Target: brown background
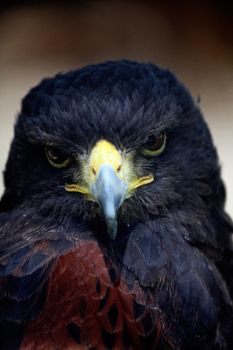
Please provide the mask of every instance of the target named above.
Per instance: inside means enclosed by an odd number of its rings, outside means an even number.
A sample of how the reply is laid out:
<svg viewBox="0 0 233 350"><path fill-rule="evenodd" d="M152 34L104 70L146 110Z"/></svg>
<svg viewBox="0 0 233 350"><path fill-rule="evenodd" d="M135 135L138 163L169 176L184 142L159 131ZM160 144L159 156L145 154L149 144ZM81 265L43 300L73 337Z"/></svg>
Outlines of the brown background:
<svg viewBox="0 0 233 350"><path fill-rule="evenodd" d="M219 152L224 178L228 192L227 211L233 214L233 109L233 60L232 5L226 1L141 1L68 1L47 1L33 2L21 1L7 1L2 6L0 14L0 171L4 168L12 132L12 128L17 112L20 108L20 101L27 90L45 76L50 76L59 71L64 71L91 63L112 59L125 58L143 61L150 61L173 70L186 85L195 97L201 95L201 106L210 127ZM0 181L0 193L4 190Z"/></svg>

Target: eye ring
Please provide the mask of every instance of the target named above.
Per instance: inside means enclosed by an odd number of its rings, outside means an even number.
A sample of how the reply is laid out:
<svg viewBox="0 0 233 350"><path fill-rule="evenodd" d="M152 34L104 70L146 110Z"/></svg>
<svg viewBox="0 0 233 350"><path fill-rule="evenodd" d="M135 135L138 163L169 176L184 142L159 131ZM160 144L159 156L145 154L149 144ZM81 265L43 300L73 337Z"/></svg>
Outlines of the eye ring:
<svg viewBox="0 0 233 350"><path fill-rule="evenodd" d="M144 145L143 153L147 156L156 156L160 154L164 151L166 144L166 140L167 138L165 132L162 132L162 133L156 136L157 135L151 135L148 139L146 143Z"/></svg>
<svg viewBox="0 0 233 350"><path fill-rule="evenodd" d="M52 146L46 146L45 149L46 156L49 163L51 165L56 168L61 169L63 169L67 167L70 163L70 158L68 158L58 149Z"/></svg>

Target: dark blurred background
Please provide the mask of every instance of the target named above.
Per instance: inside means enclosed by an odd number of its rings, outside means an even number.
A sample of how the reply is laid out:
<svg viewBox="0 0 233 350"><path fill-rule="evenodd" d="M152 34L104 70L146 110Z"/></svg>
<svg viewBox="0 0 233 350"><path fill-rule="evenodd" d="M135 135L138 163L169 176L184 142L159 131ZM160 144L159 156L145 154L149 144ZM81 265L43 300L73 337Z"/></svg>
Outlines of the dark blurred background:
<svg viewBox="0 0 233 350"><path fill-rule="evenodd" d="M233 1L212 0L178 1L86 1L14 1L6 0L1 2L0 13L0 170L3 169L12 135L14 121L20 106L20 100L30 87L34 85L45 76L51 76L58 72L80 67L87 64L113 59L126 58L141 61L149 61L170 69L185 83L195 98L201 96L201 106L213 134L220 156L224 179L228 190L227 208L229 213L233 214L233 75ZM0 193L3 185L0 181Z"/></svg>

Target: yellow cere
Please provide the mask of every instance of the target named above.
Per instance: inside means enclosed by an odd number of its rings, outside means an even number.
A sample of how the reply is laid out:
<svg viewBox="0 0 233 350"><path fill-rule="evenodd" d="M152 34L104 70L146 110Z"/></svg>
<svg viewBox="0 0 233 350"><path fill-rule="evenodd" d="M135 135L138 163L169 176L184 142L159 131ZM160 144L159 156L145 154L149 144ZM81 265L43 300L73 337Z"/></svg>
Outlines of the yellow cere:
<svg viewBox="0 0 233 350"><path fill-rule="evenodd" d="M120 153L113 144L105 140L100 140L95 146L92 150L90 156L90 167L94 174L97 174L100 168L103 164L106 164L111 165L116 172L119 171L122 165L122 158Z"/></svg>
<svg viewBox="0 0 233 350"><path fill-rule="evenodd" d="M128 187L126 198L130 197L134 190L139 187L150 183L155 180L152 174L151 174L137 178L133 167L133 163L132 156L123 154L111 143L105 140L101 140L96 143L91 152L90 157L86 156L86 158L81 160L81 179L82 177L81 183L71 184L66 184L65 189L69 192L78 192L84 194L88 200L95 200L91 192L91 187L95 182L97 178L98 173L102 165L111 165L119 179L125 182Z"/></svg>

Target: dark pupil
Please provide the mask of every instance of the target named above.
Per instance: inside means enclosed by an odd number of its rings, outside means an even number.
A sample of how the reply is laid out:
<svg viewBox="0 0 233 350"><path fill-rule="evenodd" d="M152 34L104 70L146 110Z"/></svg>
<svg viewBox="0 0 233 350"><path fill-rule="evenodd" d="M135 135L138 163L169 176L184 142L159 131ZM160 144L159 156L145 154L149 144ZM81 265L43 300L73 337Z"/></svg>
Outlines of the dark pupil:
<svg viewBox="0 0 233 350"><path fill-rule="evenodd" d="M154 150L159 150L163 145L164 139L164 135L162 134L158 136L157 137L152 135L152 136L149 137L147 142L145 146L148 149L153 151Z"/></svg>
<svg viewBox="0 0 233 350"><path fill-rule="evenodd" d="M66 159L66 155L65 157L59 150L53 148L49 148L48 151L48 155L53 162L57 164L63 163Z"/></svg>

